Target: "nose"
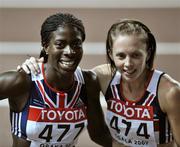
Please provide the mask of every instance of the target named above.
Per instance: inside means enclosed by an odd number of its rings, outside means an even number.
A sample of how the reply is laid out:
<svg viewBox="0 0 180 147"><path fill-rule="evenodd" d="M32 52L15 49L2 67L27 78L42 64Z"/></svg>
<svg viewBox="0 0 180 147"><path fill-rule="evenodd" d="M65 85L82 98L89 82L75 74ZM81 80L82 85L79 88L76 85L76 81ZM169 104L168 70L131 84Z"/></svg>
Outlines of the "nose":
<svg viewBox="0 0 180 147"><path fill-rule="evenodd" d="M64 48L64 52L67 54L74 54L76 52L68 45Z"/></svg>
<svg viewBox="0 0 180 147"><path fill-rule="evenodd" d="M124 64L125 67L131 67L133 64L132 59L130 57L126 57Z"/></svg>

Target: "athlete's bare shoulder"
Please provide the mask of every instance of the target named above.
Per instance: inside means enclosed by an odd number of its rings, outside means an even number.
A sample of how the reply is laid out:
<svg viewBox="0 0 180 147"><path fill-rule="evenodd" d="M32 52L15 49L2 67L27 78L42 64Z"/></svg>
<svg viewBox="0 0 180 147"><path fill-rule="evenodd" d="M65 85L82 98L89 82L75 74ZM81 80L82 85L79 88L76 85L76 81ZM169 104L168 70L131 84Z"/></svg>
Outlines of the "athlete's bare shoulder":
<svg viewBox="0 0 180 147"><path fill-rule="evenodd" d="M166 113L171 125L171 127L173 131L173 135L177 144L180 145L180 128L179 124L180 120L180 108L180 83L177 81L173 79L173 78L166 74L164 74L161 79L160 81L158 93L160 105L162 110Z"/></svg>
<svg viewBox="0 0 180 147"><path fill-rule="evenodd" d="M180 118L180 98L180 83L167 74L165 74L161 77L158 89L158 97L160 106L163 112L166 113L168 119L170 123L173 134L174 139L178 147L180 144L180 124L179 126Z"/></svg>
<svg viewBox="0 0 180 147"><path fill-rule="evenodd" d="M92 70L98 74L96 75L111 75L111 69L110 64L102 64L100 65L99 65L93 68Z"/></svg>
<svg viewBox="0 0 180 147"><path fill-rule="evenodd" d="M101 89L101 90L103 93L104 95L106 91L110 81L111 81L112 78L112 74L110 64L101 64L103 65L99 65L95 67L92 69L97 75L98 79Z"/></svg>
<svg viewBox="0 0 180 147"><path fill-rule="evenodd" d="M31 81L30 82L30 77L25 73L21 71L17 72L19 71L6 71L8 72L1 73L0 76L0 86L1 84L0 91L0 95L3 96L3 95L9 97L17 95L22 93L24 89L28 89Z"/></svg>
<svg viewBox="0 0 180 147"><path fill-rule="evenodd" d="M90 70L82 70L83 76L85 80L86 86L89 92L90 89L92 89L92 91L97 89L98 91L99 89L99 83L97 77L97 75L94 71Z"/></svg>
<svg viewBox="0 0 180 147"><path fill-rule="evenodd" d="M84 69L82 70L83 76L85 79L86 80L89 82L96 81L97 80L97 76L96 72L95 72L92 70L86 70Z"/></svg>
<svg viewBox="0 0 180 147"><path fill-rule="evenodd" d="M172 78L172 77L167 74L164 74L161 79L160 82L159 86L159 90L158 94L160 99L160 102L162 102L162 108L167 107L169 106L166 104L172 104L174 105L179 104L180 107L180 83ZM168 108L164 108L166 109Z"/></svg>
<svg viewBox="0 0 180 147"><path fill-rule="evenodd" d="M22 110L23 109L28 97L29 92L31 85L31 81L30 76L25 73L22 71L6 71L8 72L1 73L0 76L0 99L8 98L9 100L10 107L13 111L17 111L18 112Z"/></svg>

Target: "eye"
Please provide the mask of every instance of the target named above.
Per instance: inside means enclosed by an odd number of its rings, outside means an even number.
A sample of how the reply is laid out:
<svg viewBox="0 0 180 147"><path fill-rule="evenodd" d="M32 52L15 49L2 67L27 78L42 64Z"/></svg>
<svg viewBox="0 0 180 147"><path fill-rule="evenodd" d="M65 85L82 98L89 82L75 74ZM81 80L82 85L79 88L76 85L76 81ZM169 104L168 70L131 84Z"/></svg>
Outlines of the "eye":
<svg viewBox="0 0 180 147"><path fill-rule="evenodd" d="M134 58L140 58L141 56L141 54L139 53L133 53L132 56Z"/></svg>
<svg viewBox="0 0 180 147"><path fill-rule="evenodd" d="M127 56L123 53L117 53L116 55L119 59L123 59Z"/></svg>
<svg viewBox="0 0 180 147"><path fill-rule="evenodd" d="M70 44L71 48L75 49L82 48L82 41L78 40L76 41L74 41Z"/></svg>
<svg viewBox="0 0 180 147"><path fill-rule="evenodd" d="M65 48L66 46L66 42L62 40L60 41L56 41L55 44L56 48L61 49Z"/></svg>

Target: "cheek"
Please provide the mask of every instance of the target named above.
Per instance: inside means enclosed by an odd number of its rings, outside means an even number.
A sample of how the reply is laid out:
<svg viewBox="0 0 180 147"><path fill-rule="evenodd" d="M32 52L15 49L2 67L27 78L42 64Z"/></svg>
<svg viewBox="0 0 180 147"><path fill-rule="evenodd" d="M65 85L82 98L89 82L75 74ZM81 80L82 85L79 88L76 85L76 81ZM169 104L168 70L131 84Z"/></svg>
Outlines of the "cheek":
<svg viewBox="0 0 180 147"><path fill-rule="evenodd" d="M146 60L144 59L139 60L136 64L137 66L143 69L146 67Z"/></svg>
<svg viewBox="0 0 180 147"><path fill-rule="evenodd" d="M76 54L76 56L77 56L81 59L83 55L83 50L79 50Z"/></svg>
<svg viewBox="0 0 180 147"><path fill-rule="evenodd" d="M121 68L123 68L123 61L122 60L116 59L115 61L114 59L115 66L120 69Z"/></svg>
<svg viewBox="0 0 180 147"><path fill-rule="evenodd" d="M78 61L80 62L82 60L83 54L79 54L78 57Z"/></svg>

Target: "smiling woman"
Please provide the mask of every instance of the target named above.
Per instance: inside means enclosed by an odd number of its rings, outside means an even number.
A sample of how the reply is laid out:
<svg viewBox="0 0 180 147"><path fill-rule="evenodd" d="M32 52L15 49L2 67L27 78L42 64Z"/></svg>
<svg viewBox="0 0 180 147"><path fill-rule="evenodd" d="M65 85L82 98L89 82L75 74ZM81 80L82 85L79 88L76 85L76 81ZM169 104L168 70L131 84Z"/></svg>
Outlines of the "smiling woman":
<svg viewBox="0 0 180 147"><path fill-rule="evenodd" d="M65 82L61 85L56 81L54 81L54 85L56 83L57 88L61 89L62 90L68 89L72 86L74 79L72 75L76 69L79 64L81 60L83 51L82 50L82 43L83 41L81 32L75 27L72 25L67 25L65 26L59 27L56 31L51 34L51 40L48 44L44 44L43 52L45 53L45 57L48 61L45 65L46 73L49 69L49 71L55 71L59 73L63 77L64 80L70 77L71 77L71 81ZM46 78L50 77L55 73L53 72L51 75L51 72L48 74ZM41 56L43 56L42 53Z"/></svg>
<svg viewBox="0 0 180 147"><path fill-rule="evenodd" d="M27 75L23 70L17 71L9 71L0 74L0 100L4 99L8 97L10 109L11 128L13 139L13 147L37 147L48 146L75 147L80 133L88 126L89 135L97 143L104 146L111 146L111 138L108 130L105 124L99 100L99 91L100 91L96 75L90 71L83 71L78 66L83 54L82 44L85 39L85 31L82 22L71 14L57 13L47 18L42 25L41 30L41 43L43 48L41 52L40 56L45 58L45 62L39 64L40 68L40 74L38 75L33 74ZM94 127L98 133L96 139L94 136ZM93 122L94 125L88 125ZM94 108L98 108L95 111Z"/></svg>
<svg viewBox="0 0 180 147"><path fill-rule="evenodd" d="M166 146L170 147L180 145L180 127L178 124L180 120L180 98L180 83L172 78L167 74L161 71L157 70L153 67L156 50L156 41L150 29L141 22L136 20L126 19L112 25L108 32L106 43L106 55L110 65L101 65L94 68L99 80L101 89L105 96L108 105L106 119L112 136L116 145L115 146L149 146L153 147L160 146Z"/></svg>

